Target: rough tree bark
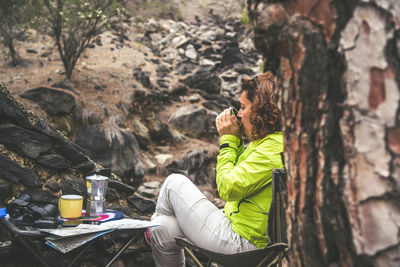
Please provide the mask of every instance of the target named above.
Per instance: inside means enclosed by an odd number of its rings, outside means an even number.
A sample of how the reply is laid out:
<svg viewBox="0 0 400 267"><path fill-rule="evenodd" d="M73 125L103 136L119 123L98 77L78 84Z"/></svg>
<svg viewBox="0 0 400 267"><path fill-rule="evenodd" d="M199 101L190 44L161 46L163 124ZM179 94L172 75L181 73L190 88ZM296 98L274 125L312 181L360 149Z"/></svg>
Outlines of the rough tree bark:
<svg viewBox="0 0 400 267"><path fill-rule="evenodd" d="M285 154L286 166L289 176L287 213L291 266L400 266L400 92L400 0L248 0L248 10L254 26L256 47L263 53L265 68L274 70L278 77L281 91L277 92L284 119Z"/></svg>

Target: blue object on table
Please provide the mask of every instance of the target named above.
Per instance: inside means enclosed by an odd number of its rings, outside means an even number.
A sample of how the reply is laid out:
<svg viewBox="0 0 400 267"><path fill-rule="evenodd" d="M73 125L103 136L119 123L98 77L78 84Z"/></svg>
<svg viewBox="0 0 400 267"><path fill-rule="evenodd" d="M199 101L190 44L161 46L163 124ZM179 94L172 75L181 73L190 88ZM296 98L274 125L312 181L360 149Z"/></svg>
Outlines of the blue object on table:
<svg viewBox="0 0 400 267"><path fill-rule="evenodd" d="M6 217L7 213L6 208L1 208L0 211L0 219L2 219Z"/></svg>
<svg viewBox="0 0 400 267"><path fill-rule="evenodd" d="M81 223L92 224L99 224L113 220L117 220L122 218L122 213L118 211L112 210L107 210L106 214L91 217L87 217L83 216L79 218L74 219L70 219L62 218L58 215L58 221L64 226L75 226ZM86 210L83 210L82 214L86 214Z"/></svg>
<svg viewBox="0 0 400 267"><path fill-rule="evenodd" d="M106 222L113 220L118 220L122 218L122 213L118 211L112 210L107 210L107 214L110 216L108 218L101 221L101 223Z"/></svg>

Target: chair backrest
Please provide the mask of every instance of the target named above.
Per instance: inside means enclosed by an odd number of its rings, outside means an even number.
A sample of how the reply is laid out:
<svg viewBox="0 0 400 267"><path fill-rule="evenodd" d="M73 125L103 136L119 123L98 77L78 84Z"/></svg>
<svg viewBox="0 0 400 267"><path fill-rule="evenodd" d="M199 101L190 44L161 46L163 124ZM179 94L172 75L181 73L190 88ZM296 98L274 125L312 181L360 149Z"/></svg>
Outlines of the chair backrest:
<svg viewBox="0 0 400 267"><path fill-rule="evenodd" d="M272 173L272 200L268 216L268 223L267 232L270 239L269 245L274 243L281 242L287 243L285 211L283 206L283 202L286 198L286 173L283 169L274 169Z"/></svg>

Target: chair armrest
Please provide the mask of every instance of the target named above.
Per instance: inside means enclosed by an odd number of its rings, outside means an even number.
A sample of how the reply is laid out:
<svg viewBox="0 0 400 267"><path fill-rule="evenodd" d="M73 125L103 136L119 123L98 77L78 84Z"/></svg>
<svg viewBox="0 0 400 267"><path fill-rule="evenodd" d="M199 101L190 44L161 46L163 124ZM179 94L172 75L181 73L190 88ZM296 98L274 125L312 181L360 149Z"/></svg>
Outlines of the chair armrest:
<svg viewBox="0 0 400 267"><path fill-rule="evenodd" d="M190 248L193 249L200 249L197 246L192 243L187 239L183 237L174 237L175 240L177 245L182 246L180 247L185 247L185 246Z"/></svg>
<svg viewBox="0 0 400 267"><path fill-rule="evenodd" d="M283 250L287 249L288 248L288 244L282 242L278 242L270 245L268 245L262 249L265 249L263 250L268 249Z"/></svg>

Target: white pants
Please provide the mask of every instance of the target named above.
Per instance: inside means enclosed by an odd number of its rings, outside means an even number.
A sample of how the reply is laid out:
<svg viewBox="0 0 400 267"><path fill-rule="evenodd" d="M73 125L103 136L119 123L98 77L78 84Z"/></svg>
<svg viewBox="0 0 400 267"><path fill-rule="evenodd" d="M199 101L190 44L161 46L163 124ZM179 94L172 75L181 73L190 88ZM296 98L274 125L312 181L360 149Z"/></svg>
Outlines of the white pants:
<svg viewBox="0 0 400 267"><path fill-rule="evenodd" d="M156 266L167 267L185 266L184 250L175 244L174 236L178 236L185 237L198 246L213 251L221 253L234 253L258 249L255 245L243 238L232 230L231 223L222 210L220 210L208 200L194 184L185 176L178 174L171 174L164 182L159 195L155 211L151 220L161 225L150 229L150 236L152 251Z"/></svg>

